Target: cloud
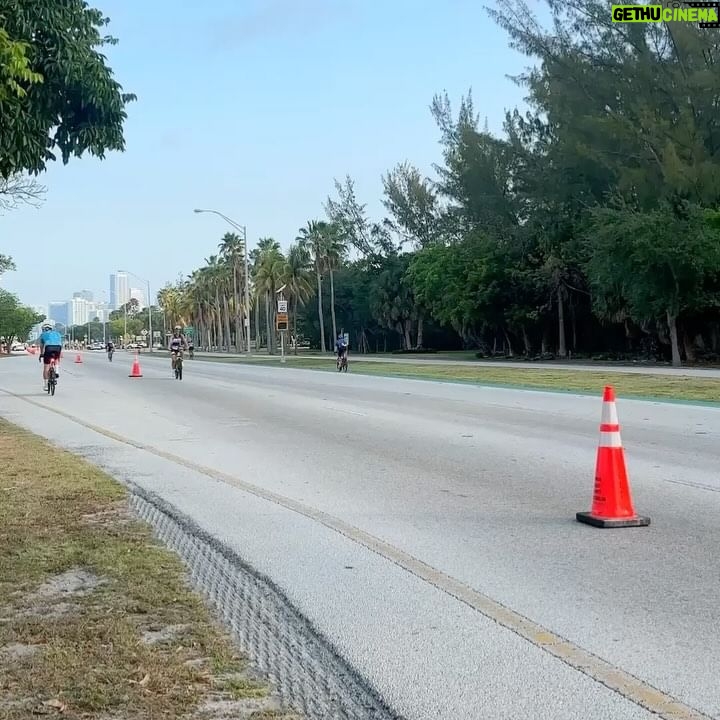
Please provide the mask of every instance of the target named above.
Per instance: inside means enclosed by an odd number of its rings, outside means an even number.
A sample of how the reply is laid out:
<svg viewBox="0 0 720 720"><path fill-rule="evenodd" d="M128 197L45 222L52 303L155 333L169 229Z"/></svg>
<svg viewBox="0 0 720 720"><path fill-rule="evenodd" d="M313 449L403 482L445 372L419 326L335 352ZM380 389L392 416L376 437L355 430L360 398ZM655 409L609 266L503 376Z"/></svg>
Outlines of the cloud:
<svg viewBox="0 0 720 720"><path fill-rule="evenodd" d="M352 11L350 0L260 0L260 7L252 11L216 19L210 27L210 38L213 46L228 49L237 49L259 40L272 39L284 34L295 34L317 31L336 21L349 16Z"/></svg>

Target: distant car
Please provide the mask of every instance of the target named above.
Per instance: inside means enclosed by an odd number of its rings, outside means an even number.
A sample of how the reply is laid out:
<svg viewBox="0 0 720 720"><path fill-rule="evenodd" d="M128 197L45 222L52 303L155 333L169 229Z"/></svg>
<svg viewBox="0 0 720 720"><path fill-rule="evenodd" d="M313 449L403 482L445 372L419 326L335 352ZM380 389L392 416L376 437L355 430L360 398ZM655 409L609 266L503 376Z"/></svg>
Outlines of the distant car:
<svg viewBox="0 0 720 720"><path fill-rule="evenodd" d="M26 345L23 343L20 343L16 342L12 344L11 349L11 353L24 353L26 350Z"/></svg>
<svg viewBox="0 0 720 720"><path fill-rule="evenodd" d="M89 349L92 350L99 351L104 350L105 346L101 343L97 342L99 343L93 343L91 344Z"/></svg>

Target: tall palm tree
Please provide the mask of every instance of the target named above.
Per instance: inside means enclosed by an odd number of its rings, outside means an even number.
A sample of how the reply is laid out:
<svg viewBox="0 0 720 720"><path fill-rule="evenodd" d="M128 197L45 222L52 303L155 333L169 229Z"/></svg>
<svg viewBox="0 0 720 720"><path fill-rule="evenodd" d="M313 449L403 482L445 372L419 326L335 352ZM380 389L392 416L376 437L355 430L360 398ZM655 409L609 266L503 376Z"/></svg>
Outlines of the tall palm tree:
<svg viewBox="0 0 720 720"><path fill-rule="evenodd" d="M241 346L243 336L241 326L242 315L248 310L242 307L239 278L244 259L244 243L238 234L228 232L224 235L218 248L222 259L227 263L231 271L233 291L232 300L235 331L235 345L238 351L242 350Z"/></svg>
<svg viewBox="0 0 720 720"><path fill-rule="evenodd" d="M325 241L324 245L325 265L329 273L330 285L331 307L331 316L333 332L333 343L338 336L336 320L335 304L334 272L339 268L347 253L347 246L341 234L339 226L335 224L328 224L325 229Z"/></svg>
<svg viewBox="0 0 720 720"><path fill-rule="evenodd" d="M298 355L298 344L297 321L299 305L304 305L312 293L312 278L310 268L312 261L308 250L298 242L290 246L286 259L283 276L283 281L286 285L291 299L293 319L294 355Z"/></svg>
<svg viewBox="0 0 720 720"><path fill-rule="evenodd" d="M276 315L274 299L276 291L281 283L285 261L278 242L271 238L264 238L258 241L258 252L255 259L255 279L256 293L264 297L268 354L274 354L275 348L275 332L274 328Z"/></svg>
<svg viewBox="0 0 720 720"><path fill-rule="evenodd" d="M317 286L318 314L320 329L321 352L327 352L325 336L324 318L322 296L322 279L326 266L326 259L327 231L328 223L321 221L309 221L306 226L300 229L297 242L308 251L313 261L316 275Z"/></svg>

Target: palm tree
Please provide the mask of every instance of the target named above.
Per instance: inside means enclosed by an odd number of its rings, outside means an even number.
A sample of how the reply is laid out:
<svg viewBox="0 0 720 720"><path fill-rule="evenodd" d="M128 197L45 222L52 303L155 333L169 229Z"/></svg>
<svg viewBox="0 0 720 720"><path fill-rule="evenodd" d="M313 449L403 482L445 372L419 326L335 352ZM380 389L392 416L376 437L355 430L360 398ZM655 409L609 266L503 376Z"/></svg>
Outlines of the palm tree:
<svg viewBox="0 0 720 720"><path fill-rule="evenodd" d="M318 316L320 328L321 352L327 352L325 337L324 318L322 298L322 278L326 265L326 249L328 230L327 232L328 223L321 221L309 221L306 227L300 229L297 240L300 245L304 247L313 260L317 282Z"/></svg>
<svg viewBox="0 0 720 720"><path fill-rule="evenodd" d="M241 351L242 337L241 321L243 313L247 312L247 308L242 308L242 304L239 289L240 284L239 279L240 269L243 263L245 250L243 241L237 234L228 232L223 237L219 247L220 254L223 259L229 266L232 275L234 320L235 320L235 345L238 351Z"/></svg>
<svg viewBox="0 0 720 720"><path fill-rule="evenodd" d="M293 309L293 334L295 339L294 346L294 354L298 355L298 337L297 328L298 306L304 305L311 295L313 290L311 276L309 268L312 261L307 249L298 242L289 247L283 275L283 281L286 285Z"/></svg>
<svg viewBox="0 0 720 720"><path fill-rule="evenodd" d="M335 307L334 276L334 271L338 269L344 259L347 252L347 246L340 233L340 228L335 224L328 224L326 228L324 248L325 260L325 266L329 272L330 284L331 306L331 314L333 333L333 342L338 337L337 329Z"/></svg>
<svg viewBox="0 0 720 720"><path fill-rule="evenodd" d="M281 283L285 263L285 259L280 249L279 243L271 238L263 238L258 241L258 250L255 260L255 284L258 297L262 294L264 298L268 354L274 354L275 346L275 305L273 301L277 289Z"/></svg>

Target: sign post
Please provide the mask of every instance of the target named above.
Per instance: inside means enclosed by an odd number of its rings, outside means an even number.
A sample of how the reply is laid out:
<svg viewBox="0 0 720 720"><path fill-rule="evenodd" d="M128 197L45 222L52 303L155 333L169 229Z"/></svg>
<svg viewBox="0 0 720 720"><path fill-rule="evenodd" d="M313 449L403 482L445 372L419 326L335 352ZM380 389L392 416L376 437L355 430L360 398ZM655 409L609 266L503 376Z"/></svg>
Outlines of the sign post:
<svg viewBox="0 0 720 720"><path fill-rule="evenodd" d="M288 301L280 298L277 302L277 316L276 327L280 334L281 360L281 364L286 362L284 351L284 341L285 333L288 328Z"/></svg>

